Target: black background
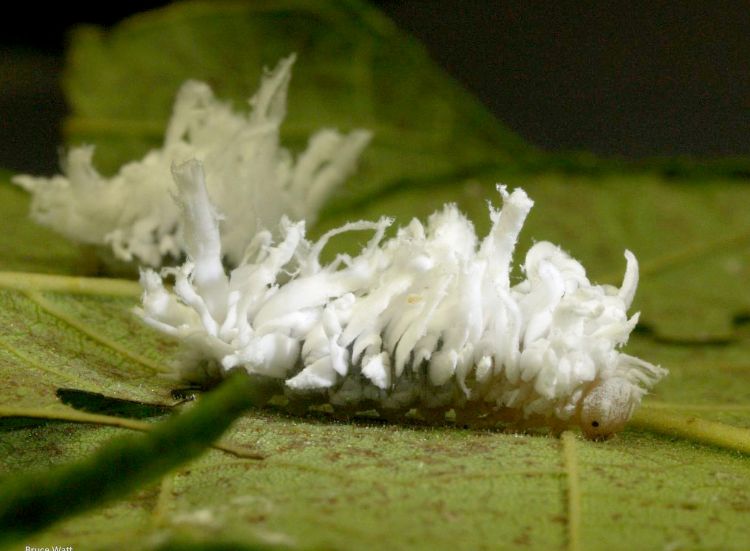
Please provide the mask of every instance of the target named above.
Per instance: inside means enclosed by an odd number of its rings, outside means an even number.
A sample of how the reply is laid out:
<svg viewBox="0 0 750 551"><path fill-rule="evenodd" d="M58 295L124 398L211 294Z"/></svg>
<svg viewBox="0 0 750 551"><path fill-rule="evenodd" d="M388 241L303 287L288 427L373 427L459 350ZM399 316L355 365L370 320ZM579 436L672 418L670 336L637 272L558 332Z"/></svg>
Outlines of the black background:
<svg viewBox="0 0 750 551"><path fill-rule="evenodd" d="M750 2L551 2L468 0L382 0L375 2L405 30L420 38L436 61L474 92L498 117L532 143L549 150L584 149L607 155L638 157L677 155L719 156L750 153ZM66 112L58 81L63 64L66 30L83 21L108 26L129 15L166 2L132 2L81 6L66 5L53 11L37 3L14 4L16 12L4 14L0 43L0 167L49 174L57 170L60 119Z"/></svg>

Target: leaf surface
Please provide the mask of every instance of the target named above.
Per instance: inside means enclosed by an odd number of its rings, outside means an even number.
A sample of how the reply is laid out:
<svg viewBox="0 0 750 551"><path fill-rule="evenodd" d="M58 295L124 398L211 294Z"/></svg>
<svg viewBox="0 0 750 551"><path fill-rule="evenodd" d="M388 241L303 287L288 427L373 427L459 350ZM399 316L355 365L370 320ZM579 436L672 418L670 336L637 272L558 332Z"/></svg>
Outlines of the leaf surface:
<svg viewBox="0 0 750 551"><path fill-rule="evenodd" d="M298 53L284 140L298 151L316 127L373 128L376 135L357 175L334 197L316 229L317 233L348 220L393 215L402 224L414 216L424 219L445 202L455 202L471 217L481 235L489 226L486 200L498 201L495 182L524 187L536 203L524 232L518 259L534 239L557 242L583 262L593 280L617 284L624 269L623 250L632 249L641 261L642 279L635 309L642 310L641 329L628 344L628 352L670 368L671 374L647 401L650 409L725 423L741 437L750 425L750 250L750 188L742 164L658 162L629 165L577 155L548 155L524 144L433 65L423 49L373 9L352 0L322 3L272 0L249 3L183 3L129 20L108 32L86 27L75 33L65 85L74 111L67 125L70 141L97 143L97 160L108 172L159 142L176 88L187 78L203 79L239 105L256 87L261 69L294 50ZM270 456L261 463L214 451L131 498L61 523L38 537L49 544L60 541L84 548L118 549L125 540L153 549L174 536L198 542L233 542L307 549L686 549L745 549L750 538L750 457L633 427L610 442L591 443L574 436L523 435L361 419L343 423L323 414L300 417L263 409L243 418L226 438L229 443L258 449ZM0 186L0 392L0 472L7 473L61 463L86 454L123 429L84 422L81 413L57 399L58 388L69 388L152 405L172 405L175 384L160 373L176 355L174 344L144 327L132 314L139 290L130 283L69 277L97 271L90 254L26 220L29 199L2 175ZM360 247L366 235L336 237L332 251ZM28 272L64 275L59 278L33 278ZM35 423L17 423L24 409Z"/></svg>

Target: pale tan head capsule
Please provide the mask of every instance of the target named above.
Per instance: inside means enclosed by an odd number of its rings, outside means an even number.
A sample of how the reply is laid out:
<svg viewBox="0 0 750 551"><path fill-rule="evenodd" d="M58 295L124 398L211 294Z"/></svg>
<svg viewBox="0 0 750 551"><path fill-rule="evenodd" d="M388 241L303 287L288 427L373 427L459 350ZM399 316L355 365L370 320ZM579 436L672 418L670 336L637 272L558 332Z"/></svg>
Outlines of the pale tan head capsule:
<svg viewBox="0 0 750 551"><path fill-rule="evenodd" d="M638 397L637 393L633 391L633 385L628 381L619 377L613 377L593 384L583 398L580 411L580 424L582 431L587 438L594 440L600 440L605 439L622 430L634 411Z"/></svg>

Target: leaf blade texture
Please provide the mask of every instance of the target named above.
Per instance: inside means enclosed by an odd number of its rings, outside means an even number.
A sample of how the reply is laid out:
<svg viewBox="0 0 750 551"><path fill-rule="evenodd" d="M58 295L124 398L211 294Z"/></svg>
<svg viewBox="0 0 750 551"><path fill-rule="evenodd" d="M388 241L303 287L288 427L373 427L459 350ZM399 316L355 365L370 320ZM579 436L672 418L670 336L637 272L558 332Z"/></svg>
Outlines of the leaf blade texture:
<svg viewBox="0 0 750 551"><path fill-rule="evenodd" d="M371 128L375 135L357 173L322 212L318 233L348 220L393 215L401 225L415 215L423 219L445 201L455 201L484 234L487 204L497 182L523 187L538 201L520 246L524 251L535 237L559 243L589 268L591 280L616 284L623 269L622 250L633 249L643 266L635 310L642 310L642 329L629 343L628 352L669 368L671 374L644 403L650 410L709 420L740 428L750 427L750 331L746 322L750 306L750 226L746 212L750 191L742 163L660 162L629 164L576 155L546 155L523 143L431 63L424 49L368 5L352 1L320 3L267 1L252 3L184 3L131 19L110 31L84 27L74 37L65 84L74 113L67 125L69 143L97 143L97 165L109 171L151 147L162 133L176 87L187 78L207 80L221 96L242 101L258 80L261 68L296 50L298 55L284 140L299 151L310 131L325 123L342 129ZM272 410L258 410L243 418L227 436L228 443L257 448L270 456L262 465L215 451L129 498L62 523L37 538L111 550L135 534L143 548L158 546L151 537L301 548L373 549L552 548L584 549L745 548L750 535L745 518L750 507L750 458L740 454L634 428L606 443L590 443L571 436L518 435L362 419L339 423L322 413L300 417ZM138 296L118 295L110 284L77 292L68 276L95 275L98 268L89 254L27 220L28 199L2 176L0 184L0 271L16 274L0 281L0 426L0 472L7 474L84 457L123 428L72 422L79 412L56 399L57 388L73 388L148 404L173 405L173 384L154 370L174 357L174 345L141 326L129 313ZM18 425L19 409L57 418ZM29 272L63 275L62 280L36 280L18 275ZM363 245L355 239L334 244L342 251Z"/></svg>

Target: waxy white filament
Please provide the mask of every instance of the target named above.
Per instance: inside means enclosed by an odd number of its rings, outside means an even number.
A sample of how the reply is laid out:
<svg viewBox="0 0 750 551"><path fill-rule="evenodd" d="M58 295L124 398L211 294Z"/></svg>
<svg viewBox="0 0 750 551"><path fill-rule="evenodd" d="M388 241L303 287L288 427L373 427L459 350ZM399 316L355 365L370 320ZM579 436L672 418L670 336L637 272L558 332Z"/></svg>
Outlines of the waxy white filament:
<svg viewBox="0 0 750 551"><path fill-rule="evenodd" d="M307 149L296 160L279 143L279 130L286 113L286 98L295 56L289 56L264 76L259 90L251 101L252 111L247 115L233 111L229 105L217 100L208 85L194 81L187 81L178 93L162 148L149 152L143 159L125 164L115 176L105 179L92 165L93 147L78 147L69 151L64 162L64 174L49 178L18 176L13 181L33 194L31 213L34 220L78 242L109 247L118 259L159 267L167 257L180 258L185 250L182 221L172 196L176 190L170 172L172 164L198 158L206 165L208 175L206 183L211 199L222 213L221 235L223 251L230 266L238 264L249 241L260 228L275 227L283 214L312 223L325 199L353 170L360 154L370 139L369 132L358 130L346 135L327 129L319 131L311 137Z"/></svg>
<svg viewBox="0 0 750 551"><path fill-rule="evenodd" d="M480 243L470 222L451 204L431 216L426 226L415 219L386 241L384 234L391 221L353 222L312 242L305 239L305 223L282 218L277 241L265 228L255 235L238 267L226 274L223 268L219 219L206 195L201 163L190 161L174 169L189 260L182 267L163 271L176 279L173 291L166 290L159 274L145 269L141 279L144 289L141 316L154 327L183 341L182 376L190 380L209 368L223 372L239 365L252 374L282 380L292 396L325 391L332 404L353 409L360 405L398 411L411 407L473 409L479 412L516 410L525 419L546 419L552 424L581 424L589 436L605 435L620 429L647 392L667 371L621 352L639 315L627 316L638 282L637 260L626 250L627 267L622 287L590 284L582 265L550 242L537 242L526 254L523 281L511 286L510 275L513 250L532 202L523 190L497 189L504 200L502 210L489 209L493 228ZM335 232L369 230L375 234L357 256L340 255L332 264L322 266L318 254Z"/></svg>

